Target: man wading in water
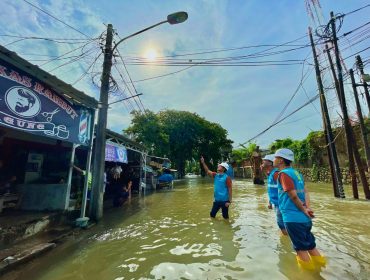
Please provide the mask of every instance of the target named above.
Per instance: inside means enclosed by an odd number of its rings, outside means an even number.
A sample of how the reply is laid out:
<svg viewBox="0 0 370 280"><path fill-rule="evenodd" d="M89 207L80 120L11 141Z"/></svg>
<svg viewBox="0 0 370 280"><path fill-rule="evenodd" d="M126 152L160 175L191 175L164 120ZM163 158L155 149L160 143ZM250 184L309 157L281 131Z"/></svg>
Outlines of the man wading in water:
<svg viewBox="0 0 370 280"><path fill-rule="evenodd" d="M309 208L310 204L308 192L305 186L302 175L296 170L291 167L291 164L294 160L294 154L290 149L283 148L276 151L275 155L274 164L279 170L279 175L277 180L278 192L278 200L279 208L282 214L283 221L294 248L297 254L297 261L299 266L306 269L315 269L315 265L320 266L326 266L326 259L320 253L316 247L315 238L311 231L312 225L313 211Z"/></svg>
<svg viewBox="0 0 370 280"><path fill-rule="evenodd" d="M230 177L226 173L229 167L227 163L220 163L217 168L217 173L210 171L204 161L204 157L201 157L201 162L206 173L208 175L214 178L214 199L213 206L211 210L210 215L213 219L221 207L222 211L222 215L225 220L229 218L228 212L232 199L232 181Z"/></svg>

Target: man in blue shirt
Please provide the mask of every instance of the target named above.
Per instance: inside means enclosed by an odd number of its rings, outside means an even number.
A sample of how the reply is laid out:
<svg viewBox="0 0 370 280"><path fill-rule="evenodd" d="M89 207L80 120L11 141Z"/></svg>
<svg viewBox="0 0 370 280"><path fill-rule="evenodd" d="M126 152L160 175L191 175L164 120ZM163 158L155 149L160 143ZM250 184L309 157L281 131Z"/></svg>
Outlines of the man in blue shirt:
<svg viewBox="0 0 370 280"><path fill-rule="evenodd" d="M232 181L230 177L225 173L229 168L228 164L224 162L219 164L217 168L217 173L210 171L204 161L204 157L201 157L201 162L206 173L208 175L214 178L214 199L213 206L211 210L210 215L213 219L221 207L222 211L222 215L225 220L229 218L228 212L232 199Z"/></svg>
<svg viewBox="0 0 370 280"><path fill-rule="evenodd" d="M269 200L268 208L271 209L273 204L276 214L276 219L278 226L283 234L287 236L287 232L285 228L283 220L282 215L279 209L278 198L278 193L277 180L279 172L279 170L278 169L273 167L273 162L275 157L274 154L270 154L262 158L262 163L261 167L262 171L266 173L268 182L267 189Z"/></svg>
<svg viewBox="0 0 370 280"><path fill-rule="evenodd" d="M294 160L294 155L292 151L285 148L283 148L276 151L275 155L274 164L279 170L279 175L277 180L278 188L278 202L280 211L281 211L285 227L292 242L294 248L297 254L297 261L299 266L310 270L315 268L315 264L321 266L326 264L326 260L320 253L316 247L315 238L311 231L312 225L313 211L309 208L310 204L308 193L302 176L299 172L291 167L291 164Z"/></svg>

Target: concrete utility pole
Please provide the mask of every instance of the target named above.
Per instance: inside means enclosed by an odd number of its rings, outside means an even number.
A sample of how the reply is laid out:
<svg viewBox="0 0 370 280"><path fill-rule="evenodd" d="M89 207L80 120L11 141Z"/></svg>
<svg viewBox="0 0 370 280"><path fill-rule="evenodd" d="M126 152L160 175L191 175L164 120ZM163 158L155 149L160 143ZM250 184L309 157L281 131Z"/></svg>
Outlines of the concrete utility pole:
<svg viewBox="0 0 370 280"><path fill-rule="evenodd" d="M91 218L97 221L103 216L103 194L102 190L104 183L105 154L106 138L107 113L108 111L108 102L109 82L112 64L112 58L113 54L112 50L113 32L113 28L112 24L108 24L106 42L104 53L103 71L101 79L100 100L100 104L98 116L98 120L96 132L95 145L93 179L90 213Z"/></svg>
<svg viewBox="0 0 370 280"><path fill-rule="evenodd" d="M370 111L370 98L368 86L364 78L362 78L363 82L363 86L365 91L365 94L367 102L369 113ZM359 69L362 77L364 77L364 68L362 60L360 56L358 56L360 55L356 56L356 62Z"/></svg>
<svg viewBox="0 0 370 280"><path fill-rule="evenodd" d="M105 157L106 135L107 118L108 108L108 101L109 83L111 74L112 60L113 54L118 45L124 41L162 24L167 23L172 25L182 23L188 19L188 14L185 12L176 12L167 16L167 19L159 22L121 39L119 40L112 49L113 35L113 28L112 24L108 24L107 31L106 43L104 51L104 56L103 71L101 79L100 100L100 105L97 126L94 159L94 169L93 176L92 197L90 211L90 217L97 221L101 219L103 215L103 193L104 179Z"/></svg>
<svg viewBox="0 0 370 280"><path fill-rule="evenodd" d="M349 121L346 104L344 91L343 78L342 68L340 59L336 33L336 26L335 21L336 19L333 12L331 12L331 24L333 36L333 42L335 49L336 62L338 71L338 78L340 93L342 100L344 123L347 139L347 146L351 149L356 162L361 181L363 186L366 199L370 199L370 191L366 176L358 149L356 139L351 125ZM358 199L358 190L356 184L356 188L354 191L354 198ZM354 172L354 178L356 181L355 171L355 167L352 161L352 171L349 172ZM351 158L351 155L348 156Z"/></svg>
<svg viewBox="0 0 370 280"><path fill-rule="evenodd" d="M336 148L334 143L334 139L329 116L325 94L318 62L317 55L313 39L311 28L309 28L309 35L313 54L315 66L316 77L320 95L320 101L324 127L326 143L328 153L331 172L332 175L333 187L335 197L345 198L345 194L344 192L341 173L337 156Z"/></svg>
<svg viewBox="0 0 370 280"><path fill-rule="evenodd" d="M341 109L342 107L342 101L340 96L339 93L340 92L338 79L336 75L336 73L332 59L330 52L330 50L326 44L325 47L325 51L326 51L329 62L333 77L336 91L338 99L340 103Z"/></svg>
<svg viewBox="0 0 370 280"><path fill-rule="evenodd" d="M339 51L337 41L335 17L333 11L330 14L331 19L330 22L332 30L335 55L338 74L338 94L340 102L343 115L343 119L345 131L346 139L347 151L349 159L349 170L351 178L353 192L353 196L355 199L359 199L358 192L356 174L355 169L355 165L353 157L354 152L353 151L353 147L352 145L353 141L352 132L352 128L350 124L348 115L347 108L344 91L343 76L342 66L339 55Z"/></svg>
<svg viewBox="0 0 370 280"><path fill-rule="evenodd" d="M365 126L361 107L358 96L357 90L357 86L355 82L354 74L353 69L350 69L350 74L354 95L357 109L360 125L360 126L365 152L366 157L367 161L367 170L369 170L370 166L370 152L367 135L367 130Z"/></svg>

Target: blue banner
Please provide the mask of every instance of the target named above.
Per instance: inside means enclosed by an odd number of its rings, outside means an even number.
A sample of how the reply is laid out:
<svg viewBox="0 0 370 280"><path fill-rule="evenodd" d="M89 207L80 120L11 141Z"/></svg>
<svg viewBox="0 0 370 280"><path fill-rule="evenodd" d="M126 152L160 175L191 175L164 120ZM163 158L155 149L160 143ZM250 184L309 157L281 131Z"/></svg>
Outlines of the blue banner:
<svg viewBox="0 0 370 280"><path fill-rule="evenodd" d="M125 147L115 144L111 143L106 143L105 152L105 161L115 162L128 163L127 153L127 149Z"/></svg>
<svg viewBox="0 0 370 280"><path fill-rule="evenodd" d="M0 59L0 125L9 127L31 133L83 145L89 145L91 138L92 113L91 109L78 105L72 104L66 99L49 88L38 80L18 69L12 65Z"/></svg>

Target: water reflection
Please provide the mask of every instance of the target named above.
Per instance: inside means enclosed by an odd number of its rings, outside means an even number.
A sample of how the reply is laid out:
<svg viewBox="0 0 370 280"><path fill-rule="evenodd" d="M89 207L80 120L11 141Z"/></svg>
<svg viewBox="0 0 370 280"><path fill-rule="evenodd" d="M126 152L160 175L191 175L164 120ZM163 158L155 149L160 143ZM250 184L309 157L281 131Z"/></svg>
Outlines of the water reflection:
<svg viewBox="0 0 370 280"><path fill-rule="evenodd" d="M304 272L298 269L295 258L295 254L287 237L281 235L276 226L274 212L268 209L265 188L253 185L247 181L238 181L234 182L233 201L230 211L230 220L225 222L220 215L215 219L209 218L209 212L213 197L212 181L203 179L185 180L176 186L174 190L154 193L141 199L134 199L122 209L110 210L106 213L105 220L91 230L51 252L48 256L34 262L32 266L25 267L19 275L19 279L72 279L203 279L370 279L370 242L369 203L365 201L339 200L332 198L331 187L327 185L309 184L313 209L316 215L313 230L316 237L318 246L328 259L328 265L320 271Z"/></svg>

